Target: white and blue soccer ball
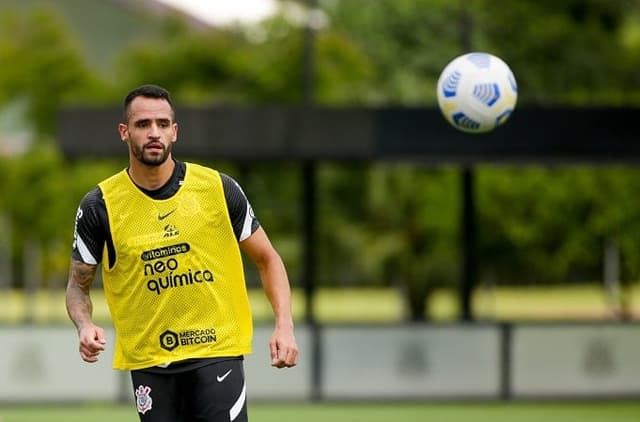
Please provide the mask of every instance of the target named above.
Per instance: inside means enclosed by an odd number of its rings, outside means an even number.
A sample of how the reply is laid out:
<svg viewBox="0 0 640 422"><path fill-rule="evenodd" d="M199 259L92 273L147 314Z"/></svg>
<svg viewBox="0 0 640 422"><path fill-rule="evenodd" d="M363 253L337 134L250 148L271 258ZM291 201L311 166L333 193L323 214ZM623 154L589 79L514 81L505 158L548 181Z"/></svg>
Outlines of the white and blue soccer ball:
<svg viewBox="0 0 640 422"><path fill-rule="evenodd" d="M456 128L466 133L483 133L488 132L505 123L515 108L518 94L516 80L509 66L500 58L485 52L473 52L457 57L447 64L440 75L437 85L437 97L439 108L448 122Z"/></svg>

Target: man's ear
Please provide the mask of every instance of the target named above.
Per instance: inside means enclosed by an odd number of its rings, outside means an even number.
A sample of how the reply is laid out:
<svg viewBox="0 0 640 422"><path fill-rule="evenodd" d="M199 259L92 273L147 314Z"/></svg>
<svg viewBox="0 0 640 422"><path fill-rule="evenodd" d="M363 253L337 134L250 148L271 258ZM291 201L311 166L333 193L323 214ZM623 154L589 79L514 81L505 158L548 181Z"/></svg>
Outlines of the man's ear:
<svg viewBox="0 0 640 422"><path fill-rule="evenodd" d="M178 138L178 136L179 128L178 123L174 123L174 136L173 143L177 142Z"/></svg>
<svg viewBox="0 0 640 422"><path fill-rule="evenodd" d="M126 124L122 123L121 122L118 126L118 132L122 141L125 142L128 137L127 134L128 129Z"/></svg>

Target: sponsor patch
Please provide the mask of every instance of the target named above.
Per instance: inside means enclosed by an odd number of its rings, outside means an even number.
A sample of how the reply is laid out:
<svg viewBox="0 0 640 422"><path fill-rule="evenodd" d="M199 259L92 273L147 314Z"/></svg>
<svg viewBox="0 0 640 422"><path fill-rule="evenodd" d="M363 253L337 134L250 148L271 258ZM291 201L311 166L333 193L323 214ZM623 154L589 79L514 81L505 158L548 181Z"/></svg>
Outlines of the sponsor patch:
<svg viewBox="0 0 640 422"><path fill-rule="evenodd" d="M160 347L168 351L172 351L179 346L196 346L202 344L211 344L217 341L216 329L212 328L206 328L204 329L196 329L183 331L179 333L169 330L164 331L159 337Z"/></svg>

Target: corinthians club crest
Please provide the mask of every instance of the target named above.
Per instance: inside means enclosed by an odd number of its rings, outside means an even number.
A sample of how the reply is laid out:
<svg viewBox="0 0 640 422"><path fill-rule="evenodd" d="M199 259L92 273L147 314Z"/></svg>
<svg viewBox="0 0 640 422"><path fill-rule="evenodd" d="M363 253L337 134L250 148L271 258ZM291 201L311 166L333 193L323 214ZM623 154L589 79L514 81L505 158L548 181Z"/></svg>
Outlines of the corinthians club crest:
<svg viewBox="0 0 640 422"><path fill-rule="evenodd" d="M152 406L152 399L150 395L151 388L147 386L140 385L135 391L136 400L136 404L138 412L144 415L148 410L151 410Z"/></svg>

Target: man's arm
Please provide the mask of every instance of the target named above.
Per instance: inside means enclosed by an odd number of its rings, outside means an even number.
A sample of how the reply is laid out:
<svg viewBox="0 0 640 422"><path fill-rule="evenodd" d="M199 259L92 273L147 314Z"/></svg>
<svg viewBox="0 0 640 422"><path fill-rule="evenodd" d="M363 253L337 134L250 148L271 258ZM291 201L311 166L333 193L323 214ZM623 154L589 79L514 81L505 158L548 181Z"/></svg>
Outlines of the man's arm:
<svg viewBox="0 0 640 422"><path fill-rule="evenodd" d="M270 341L271 365L279 368L296 366L298 360L298 348L294 334L294 327L291 309L291 294L289 282L285 267L281 258L269 240L263 228L258 228L252 235L240 243L241 248L254 262L257 266L266 295L271 304L275 318L275 328Z"/></svg>
<svg viewBox="0 0 640 422"><path fill-rule="evenodd" d="M70 265L69 277L66 292L66 306L68 315L75 325L78 331L79 341L79 352L81 357L84 361L92 363L98 361L98 356L105 346L106 342L104 332L102 328L95 325L92 321L93 306L90 296L90 289L96 273L97 265L87 264L72 258Z"/></svg>

